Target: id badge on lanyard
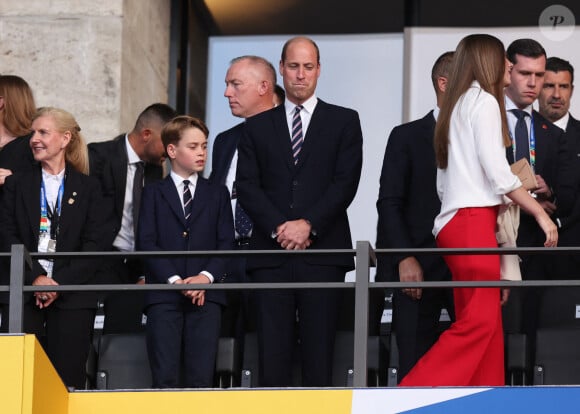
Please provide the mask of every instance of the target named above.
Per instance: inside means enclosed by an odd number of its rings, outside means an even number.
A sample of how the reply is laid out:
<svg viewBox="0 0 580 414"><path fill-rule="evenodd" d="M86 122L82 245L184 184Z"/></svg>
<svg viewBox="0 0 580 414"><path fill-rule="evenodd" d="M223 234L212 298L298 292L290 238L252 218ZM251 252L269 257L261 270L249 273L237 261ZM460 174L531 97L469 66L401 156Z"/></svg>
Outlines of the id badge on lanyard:
<svg viewBox="0 0 580 414"><path fill-rule="evenodd" d="M43 180L41 184L41 193L40 202L41 211L38 247L38 253L52 253L56 252L56 240L58 232L62 198L64 191L64 179L60 184L55 207L49 213L48 204L46 197L46 190ZM52 259L40 259L39 262L42 267L46 270L48 277L52 277L54 262Z"/></svg>

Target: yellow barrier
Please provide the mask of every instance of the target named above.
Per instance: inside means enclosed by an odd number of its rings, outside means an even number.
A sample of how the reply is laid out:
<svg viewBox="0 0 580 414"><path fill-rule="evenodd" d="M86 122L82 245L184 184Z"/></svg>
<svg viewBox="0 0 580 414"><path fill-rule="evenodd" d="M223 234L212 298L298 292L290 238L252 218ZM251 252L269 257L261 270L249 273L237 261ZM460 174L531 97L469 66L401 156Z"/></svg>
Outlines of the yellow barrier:
<svg viewBox="0 0 580 414"><path fill-rule="evenodd" d="M1 410L8 414L68 414L68 392L55 371L41 346L33 335L1 335L0 340L0 364L2 372L0 376Z"/></svg>
<svg viewBox="0 0 580 414"><path fill-rule="evenodd" d="M350 414L352 390L227 390L193 391L141 391L127 392L93 391L68 393L42 348L33 335L0 335L0 411L4 414L111 414L120 413L127 414L190 413L203 414L233 413L272 414L302 414L317 413Z"/></svg>

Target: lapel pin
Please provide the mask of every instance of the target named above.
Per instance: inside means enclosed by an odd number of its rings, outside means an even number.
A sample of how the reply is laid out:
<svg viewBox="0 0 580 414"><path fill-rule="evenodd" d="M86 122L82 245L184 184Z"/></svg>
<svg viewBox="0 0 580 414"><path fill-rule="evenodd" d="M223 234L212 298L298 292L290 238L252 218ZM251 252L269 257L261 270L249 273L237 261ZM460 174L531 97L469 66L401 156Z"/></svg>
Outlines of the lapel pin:
<svg viewBox="0 0 580 414"><path fill-rule="evenodd" d="M69 198L68 203L70 205L71 205L76 201L72 198Z"/></svg>
<svg viewBox="0 0 580 414"><path fill-rule="evenodd" d="M546 124L542 124L542 128L547 130L548 128Z"/></svg>
<svg viewBox="0 0 580 414"><path fill-rule="evenodd" d="M73 192L72 195L75 196L77 195L77 192Z"/></svg>

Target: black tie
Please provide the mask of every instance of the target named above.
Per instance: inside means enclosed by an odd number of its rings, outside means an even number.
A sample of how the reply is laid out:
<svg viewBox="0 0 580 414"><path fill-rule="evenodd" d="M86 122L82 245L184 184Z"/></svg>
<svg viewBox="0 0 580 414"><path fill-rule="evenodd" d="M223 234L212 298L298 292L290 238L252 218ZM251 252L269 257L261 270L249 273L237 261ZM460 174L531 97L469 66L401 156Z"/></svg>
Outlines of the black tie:
<svg viewBox="0 0 580 414"><path fill-rule="evenodd" d="M517 120L514 133L515 137L515 157L514 161L517 161L522 158L526 158L529 162L530 158L529 149L528 133L528 129L526 123L525 118L527 114L525 111L517 109L512 109L512 113L516 116Z"/></svg>
<svg viewBox="0 0 580 414"><path fill-rule="evenodd" d="M137 229L139 217L139 212L141 201L141 197L144 181L144 162L140 161L134 164L136 168L133 183L133 189L132 193L133 197L132 201L133 203L133 225L135 236L137 233Z"/></svg>
<svg viewBox="0 0 580 414"><path fill-rule="evenodd" d="M183 189L183 201L185 220L188 221L191 215L192 211L192 197L191 192L189 187L190 181L188 180L184 180L183 183L184 188Z"/></svg>

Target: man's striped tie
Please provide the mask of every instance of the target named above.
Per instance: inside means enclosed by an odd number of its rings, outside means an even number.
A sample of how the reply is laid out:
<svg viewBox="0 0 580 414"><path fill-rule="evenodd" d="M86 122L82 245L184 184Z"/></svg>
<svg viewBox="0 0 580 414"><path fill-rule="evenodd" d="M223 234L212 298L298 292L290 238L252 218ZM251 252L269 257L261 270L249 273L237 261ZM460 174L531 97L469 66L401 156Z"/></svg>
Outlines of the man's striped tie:
<svg viewBox="0 0 580 414"><path fill-rule="evenodd" d="M302 105L296 106L292 121L292 132L291 143L293 156L295 164L298 163L298 157L302 147L303 141L302 123L300 115L301 110L304 109Z"/></svg>

